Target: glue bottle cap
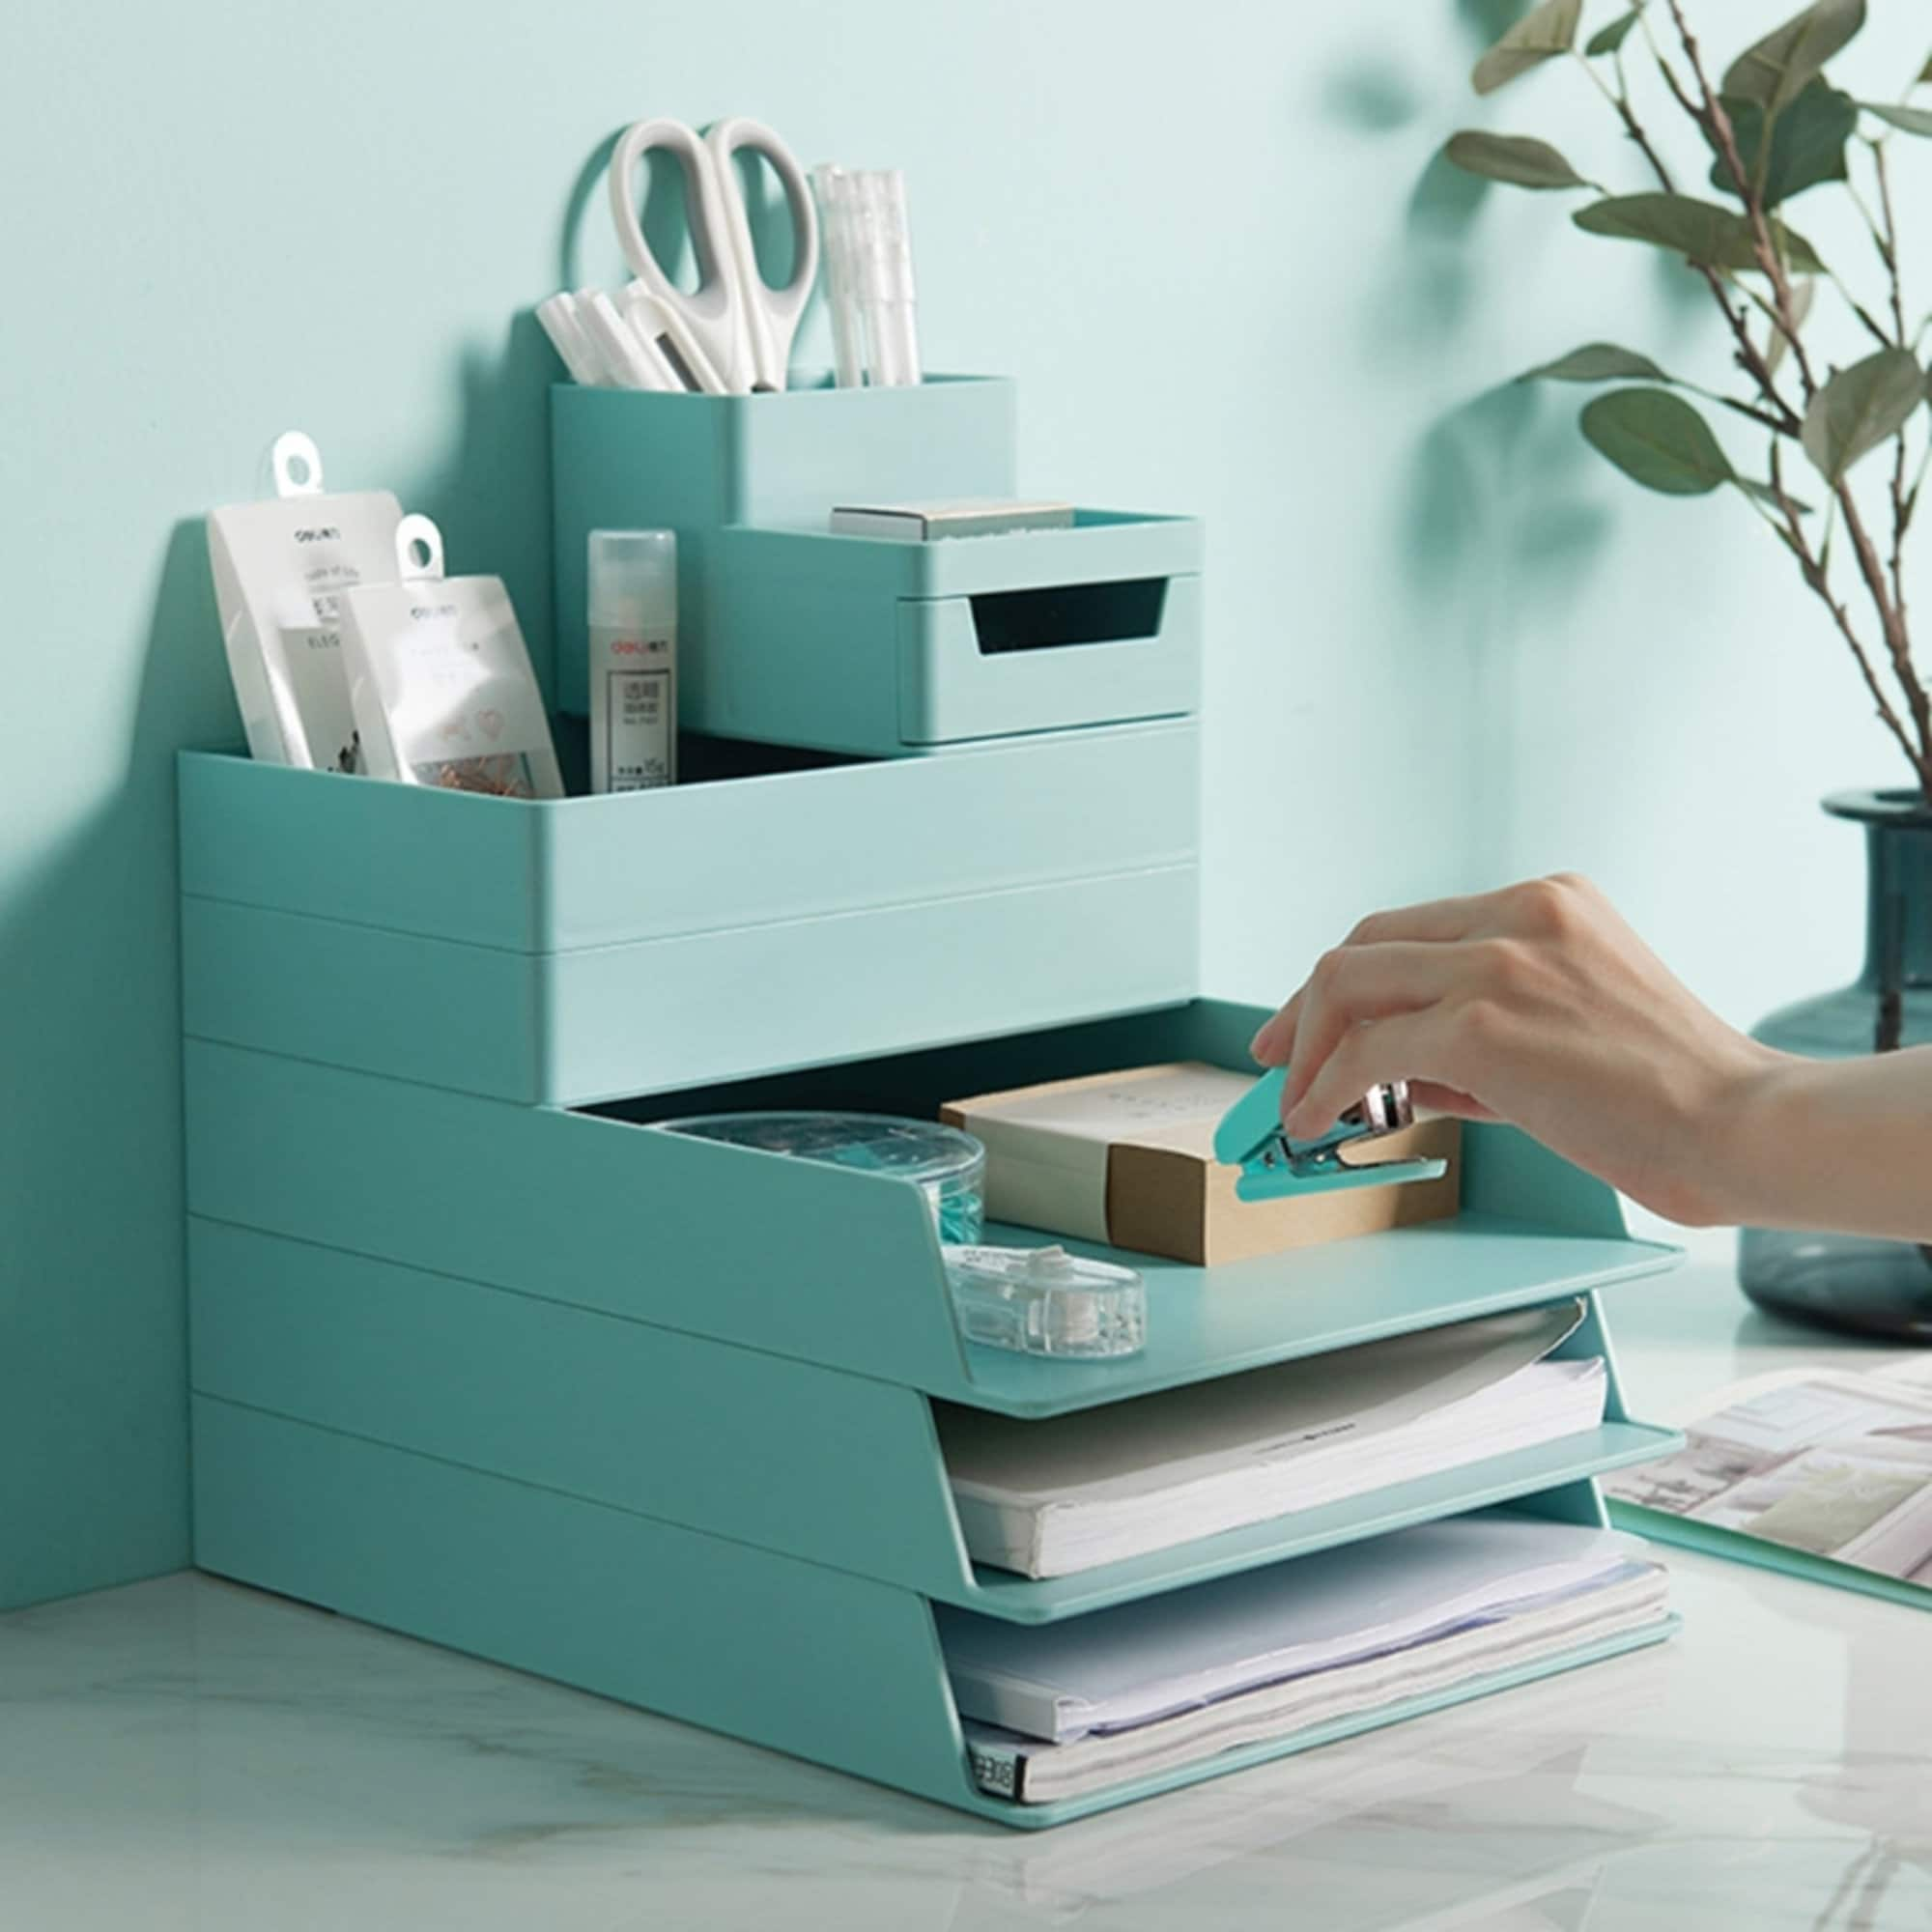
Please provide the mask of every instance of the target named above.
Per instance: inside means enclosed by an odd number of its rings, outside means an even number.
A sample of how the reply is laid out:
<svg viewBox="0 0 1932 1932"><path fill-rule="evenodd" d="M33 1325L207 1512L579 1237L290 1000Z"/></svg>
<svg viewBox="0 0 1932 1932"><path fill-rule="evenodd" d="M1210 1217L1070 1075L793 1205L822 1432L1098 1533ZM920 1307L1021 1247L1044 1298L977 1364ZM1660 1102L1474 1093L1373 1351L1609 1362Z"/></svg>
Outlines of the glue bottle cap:
<svg viewBox="0 0 1932 1932"><path fill-rule="evenodd" d="M587 614L590 624L628 630L659 630L675 626L677 614L676 539L673 531L663 529L638 530L599 530L590 531L587 542Z"/></svg>

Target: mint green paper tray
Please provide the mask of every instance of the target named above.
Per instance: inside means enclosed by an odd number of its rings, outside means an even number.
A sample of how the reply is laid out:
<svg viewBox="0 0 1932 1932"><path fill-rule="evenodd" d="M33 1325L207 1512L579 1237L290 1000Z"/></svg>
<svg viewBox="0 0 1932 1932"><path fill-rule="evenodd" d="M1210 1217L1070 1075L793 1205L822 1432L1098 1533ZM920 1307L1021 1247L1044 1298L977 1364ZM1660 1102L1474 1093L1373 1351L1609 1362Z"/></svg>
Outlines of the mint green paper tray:
<svg viewBox="0 0 1932 1932"><path fill-rule="evenodd" d="M1616 1526L1649 1540L1919 1609L1932 1608L1932 1589L1834 1559L1611 1497L1606 1499L1610 1520Z"/></svg>
<svg viewBox="0 0 1932 1932"><path fill-rule="evenodd" d="M1067 1802L1025 1806L983 1795L973 1782L929 1602L913 1592L813 1564L200 1396L193 1405L200 1565L383 1626L828 1765L1013 1828L1042 1829L1516 1687L1663 1640L1675 1618L1525 1666Z"/></svg>

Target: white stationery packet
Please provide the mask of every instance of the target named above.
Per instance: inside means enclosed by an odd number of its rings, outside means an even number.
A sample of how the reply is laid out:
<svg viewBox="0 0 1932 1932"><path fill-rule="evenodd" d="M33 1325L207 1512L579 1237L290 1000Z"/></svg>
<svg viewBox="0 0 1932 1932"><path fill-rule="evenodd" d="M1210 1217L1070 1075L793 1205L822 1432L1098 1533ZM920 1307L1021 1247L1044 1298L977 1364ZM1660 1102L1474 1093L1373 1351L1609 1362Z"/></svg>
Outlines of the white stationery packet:
<svg viewBox="0 0 1932 1932"><path fill-rule="evenodd" d="M298 431L280 436L271 451L276 497L216 509L207 518L210 557L226 654L251 753L258 760L321 770L357 770L354 722L340 650L340 596L353 586L392 578L401 507L390 492L325 494L321 459L312 440Z"/></svg>
<svg viewBox="0 0 1932 1932"><path fill-rule="evenodd" d="M365 583L343 594L342 654L365 768L372 777L515 798L556 799L564 794L543 701L509 597L500 580L493 576L444 577L441 534L427 516L403 517L394 537L399 582Z"/></svg>

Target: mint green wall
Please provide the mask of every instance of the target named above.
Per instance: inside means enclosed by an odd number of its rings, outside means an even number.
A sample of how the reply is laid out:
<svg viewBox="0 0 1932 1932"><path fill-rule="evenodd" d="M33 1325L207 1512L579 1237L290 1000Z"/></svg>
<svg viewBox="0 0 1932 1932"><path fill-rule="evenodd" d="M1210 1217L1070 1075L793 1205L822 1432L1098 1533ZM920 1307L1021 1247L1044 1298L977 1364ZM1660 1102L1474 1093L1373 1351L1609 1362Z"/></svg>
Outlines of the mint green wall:
<svg viewBox="0 0 1932 1932"><path fill-rule="evenodd" d="M0 162L10 188L0 385L9 626L1 656L9 751L0 818L0 1605L169 1569L185 1554L170 752L235 735L195 518L255 489L269 438L294 424L317 436L338 486L386 484L443 522L453 569L500 569L536 637L545 630L545 348L522 311L562 282L616 276L601 209L573 253L562 233L602 140L636 114L752 112L775 122L805 158L903 164L911 174L927 360L1021 379L1025 482L1097 501L1200 510L1210 520L1209 971L1225 990L1269 995L1368 901L1469 885L1561 862L1593 868L1725 1010L1744 1018L1848 963L1857 886L1851 836L1814 823L1813 795L1889 771L1851 682L1764 538L1736 505L1640 498L1577 449L1569 396L1478 395L1502 374L1593 335L1625 336L1694 370L1719 362L1709 326L1651 261L1568 234L1556 199L1466 194L1425 164L1470 106L1461 87L1485 0L1361 0L1351 7L999 0L958 11L841 0L838 5L291 6L83 10L15 0L0 77ZM1491 104L1493 124L1550 131L1605 175L1633 176L1579 84L1553 71ZM1922 37L1891 4L1858 68L1890 91ZM1781 9L1703 0L1714 43L1731 45Z"/></svg>

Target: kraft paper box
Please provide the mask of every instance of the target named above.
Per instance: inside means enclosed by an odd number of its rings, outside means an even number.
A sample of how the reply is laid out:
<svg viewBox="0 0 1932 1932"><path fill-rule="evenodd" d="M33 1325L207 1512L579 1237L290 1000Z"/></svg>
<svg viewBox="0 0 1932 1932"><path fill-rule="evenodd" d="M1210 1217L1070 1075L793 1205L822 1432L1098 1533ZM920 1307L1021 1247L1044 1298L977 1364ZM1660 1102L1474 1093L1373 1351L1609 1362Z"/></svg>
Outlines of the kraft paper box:
<svg viewBox="0 0 1932 1932"><path fill-rule="evenodd" d="M1237 1169L1216 1163L1211 1150L1215 1124L1256 1077L1196 1063L1140 1068L987 1094L947 1104L940 1118L982 1140L987 1150L986 1208L988 1218L1198 1264L1216 1264L1453 1215L1460 1201L1460 1122L1432 1120L1374 1143L1361 1156L1375 1161L1420 1154L1447 1159L1448 1171L1437 1180L1367 1187L1257 1203L1236 1200Z"/></svg>

